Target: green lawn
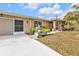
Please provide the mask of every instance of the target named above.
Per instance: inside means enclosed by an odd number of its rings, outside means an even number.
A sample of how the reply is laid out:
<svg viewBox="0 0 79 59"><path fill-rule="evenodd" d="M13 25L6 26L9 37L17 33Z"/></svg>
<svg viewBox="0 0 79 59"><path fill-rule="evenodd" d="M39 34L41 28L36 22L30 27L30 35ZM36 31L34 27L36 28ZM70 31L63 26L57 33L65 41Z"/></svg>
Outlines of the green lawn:
<svg viewBox="0 0 79 59"><path fill-rule="evenodd" d="M58 33L57 33L43 37L42 37L37 40L43 43L52 49L53 49L62 55L67 56L79 56L79 31L66 31Z"/></svg>

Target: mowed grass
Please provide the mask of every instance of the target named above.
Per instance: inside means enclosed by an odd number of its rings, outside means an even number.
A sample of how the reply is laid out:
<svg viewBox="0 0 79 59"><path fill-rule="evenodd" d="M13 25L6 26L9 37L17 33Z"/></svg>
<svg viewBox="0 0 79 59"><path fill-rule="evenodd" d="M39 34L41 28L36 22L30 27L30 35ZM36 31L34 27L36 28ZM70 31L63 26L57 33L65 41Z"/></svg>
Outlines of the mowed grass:
<svg viewBox="0 0 79 59"><path fill-rule="evenodd" d="M43 43L52 49L56 51L62 55L67 56L79 56L79 31L66 31L58 33L57 33L43 37L42 37L37 40Z"/></svg>

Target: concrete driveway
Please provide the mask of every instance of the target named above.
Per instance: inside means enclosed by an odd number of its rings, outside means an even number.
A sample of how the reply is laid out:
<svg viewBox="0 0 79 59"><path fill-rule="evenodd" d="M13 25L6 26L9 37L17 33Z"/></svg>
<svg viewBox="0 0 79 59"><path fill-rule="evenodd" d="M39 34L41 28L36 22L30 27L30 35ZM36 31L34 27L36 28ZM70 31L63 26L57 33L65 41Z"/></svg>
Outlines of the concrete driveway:
<svg viewBox="0 0 79 59"><path fill-rule="evenodd" d="M56 52L53 50L52 50L46 46L39 42L35 40L30 38L28 35L23 34L19 34L17 35L5 36L1 36L0 39L0 56L62 56Z"/></svg>

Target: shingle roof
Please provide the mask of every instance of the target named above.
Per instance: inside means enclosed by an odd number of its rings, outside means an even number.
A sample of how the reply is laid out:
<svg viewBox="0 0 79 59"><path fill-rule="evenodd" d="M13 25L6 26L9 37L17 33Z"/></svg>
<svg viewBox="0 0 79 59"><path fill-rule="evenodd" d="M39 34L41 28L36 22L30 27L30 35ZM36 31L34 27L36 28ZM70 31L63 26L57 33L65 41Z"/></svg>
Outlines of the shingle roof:
<svg viewBox="0 0 79 59"><path fill-rule="evenodd" d="M35 17L28 16L19 14L19 13L12 12L4 10L0 10L0 14L4 14L13 16L17 16L27 18L29 18L33 20L38 20L41 21L39 20L50 21L48 20Z"/></svg>
<svg viewBox="0 0 79 59"><path fill-rule="evenodd" d="M4 14L8 15L17 16L24 17L28 17L24 15L23 15L13 12L4 10L0 10L0 14Z"/></svg>

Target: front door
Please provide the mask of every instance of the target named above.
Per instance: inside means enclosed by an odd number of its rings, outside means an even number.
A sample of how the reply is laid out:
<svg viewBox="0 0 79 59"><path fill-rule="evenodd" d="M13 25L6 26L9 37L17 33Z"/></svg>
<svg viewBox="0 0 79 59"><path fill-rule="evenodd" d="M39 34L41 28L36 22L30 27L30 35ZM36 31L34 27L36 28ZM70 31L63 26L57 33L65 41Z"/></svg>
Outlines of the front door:
<svg viewBox="0 0 79 59"><path fill-rule="evenodd" d="M15 32L23 32L23 20L15 20Z"/></svg>

